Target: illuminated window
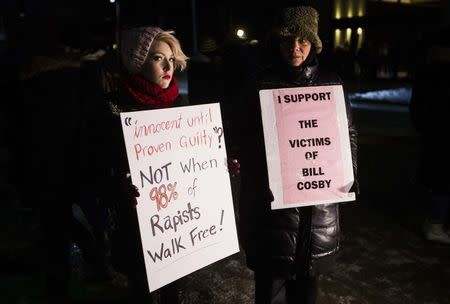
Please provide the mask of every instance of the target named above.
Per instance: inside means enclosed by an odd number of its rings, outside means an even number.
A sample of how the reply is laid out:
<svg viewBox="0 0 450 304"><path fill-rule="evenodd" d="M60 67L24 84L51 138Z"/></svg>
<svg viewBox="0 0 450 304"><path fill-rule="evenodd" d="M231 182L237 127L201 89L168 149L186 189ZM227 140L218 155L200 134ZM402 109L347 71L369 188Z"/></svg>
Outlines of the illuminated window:
<svg viewBox="0 0 450 304"><path fill-rule="evenodd" d="M342 4L341 0L336 0L335 3L335 18L337 19L341 19L342 15Z"/></svg>
<svg viewBox="0 0 450 304"><path fill-rule="evenodd" d="M359 1L357 5L357 16L360 17L364 16L365 15L366 5L366 1Z"/></svg>
<svg viewBox="0 0 450 304"><path fill-rule="evenodd" d="M336 29L334 33L334 49L341 48L343 47L342 38L342 33L340 29Z"/></svg>
<svg viewBox="0 0 450 304"><path fill-rule="evenodd" d="M364 33L363 29L359 27L357 30L357 50L360 50L362 46L364 39Z"/></svg>
<svg viewBox="0 0 450 304"><path fill-rule="evenodd" d="M351 28L347 28L346 30L345 41L345 45L346 49L348 49L351 43L351 38L352 30Z"/></svg>
<svg viewBox="0 0 450 304"><path fill-rule="evenodd" d="M347 10L347 12L346 17L348 18L352 18L354 14L353 13L354 9L353 2L355 1L348 1Z"/></svg>
<svg viewBox="0 0 450 304"><path fill-rule="evenodd" d="M335 0L334 3L334 16L336 19L347 18L361 17L365 15L366 4L367 0Z"/></svg>

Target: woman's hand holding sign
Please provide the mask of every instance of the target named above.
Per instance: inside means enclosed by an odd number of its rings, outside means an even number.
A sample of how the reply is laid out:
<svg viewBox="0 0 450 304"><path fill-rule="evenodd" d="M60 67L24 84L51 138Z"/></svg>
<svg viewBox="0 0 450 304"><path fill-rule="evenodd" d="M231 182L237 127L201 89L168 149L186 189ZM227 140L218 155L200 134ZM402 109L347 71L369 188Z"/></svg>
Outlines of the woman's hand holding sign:
<svg viewBox="0 0 450 304"><path fill-rule="evenodd" d="M131 174L127 172L120 183L122 188L122 193L124 193L127 197L131 198L130 200L132 203L132 207L136 209L137 203L137 202L136 198L140 196L139 190L138 187L133 184L132 183L131 178Z"/></svg>
<svg viewBox="0 0 450 304"><path fill-rule="evenodd" d="M240 164L238 160L239 159L228 159L228 170L229 172L231 177L235 177L240 174Z"/></svg>

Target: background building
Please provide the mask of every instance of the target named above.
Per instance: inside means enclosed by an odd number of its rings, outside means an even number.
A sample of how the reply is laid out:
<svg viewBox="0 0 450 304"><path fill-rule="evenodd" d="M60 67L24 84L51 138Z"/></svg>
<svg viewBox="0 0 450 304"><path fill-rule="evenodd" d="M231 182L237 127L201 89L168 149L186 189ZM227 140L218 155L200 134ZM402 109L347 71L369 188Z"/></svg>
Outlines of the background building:
<svg viewBox="0 0 450 304"><path fill-rule="evenodd" d="M343 71L346 77L361 77L366 80L382 79L403 80L409 80L413 77L415 64L422 48L421 43L422 38L440 26L444 17L446 1L430 0L335 0L332 13L333 49L334 53L350 56L354 62Z"/></svg>

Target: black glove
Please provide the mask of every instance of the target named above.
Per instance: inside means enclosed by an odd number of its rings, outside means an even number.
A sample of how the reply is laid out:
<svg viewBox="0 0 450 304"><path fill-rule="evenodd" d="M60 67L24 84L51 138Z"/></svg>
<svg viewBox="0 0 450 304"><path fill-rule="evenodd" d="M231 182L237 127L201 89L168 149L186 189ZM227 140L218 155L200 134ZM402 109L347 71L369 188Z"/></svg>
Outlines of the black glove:
<svg viewBox="0 0 450 304"><path fill-rule="evenodd" d="M228 159L228 170L232 178L240 174L240 164L238 160L239 159Z"/></svg>
<svg viewBox="0 0 450 304"><path fill-rule="evenodd" d="M136 198L140 196L139 190L138 187L133 184L132 183L131 179L131 175L128 173L123 176L123 177L120 182L123 195L129 199L132 204L132 208L136 208L137 204L137 202Z"/></svg>

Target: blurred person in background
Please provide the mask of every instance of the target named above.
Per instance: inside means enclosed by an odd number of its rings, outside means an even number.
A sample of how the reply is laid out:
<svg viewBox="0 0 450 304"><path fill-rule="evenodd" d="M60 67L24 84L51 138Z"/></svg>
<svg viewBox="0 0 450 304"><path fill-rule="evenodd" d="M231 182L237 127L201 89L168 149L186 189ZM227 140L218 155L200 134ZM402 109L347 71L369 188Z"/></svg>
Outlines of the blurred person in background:
<svg viewBox="0 0 450 304"><path fill-rule="evenodd" d="M449 88L450 78L449 74L450 66L450 27L448 24L429 34L419 43L424 47L421 54L422 60L417 71L413 85L410 107L411 118L413 125L420 135L420 179L425 191L427 211L423 229L424 236L427 240L446 244L450 244L450 233L448 222L450 213L449 190L449 177L450 163L445 139L448 135L448 119L450 115L450 92Z"/></svg>

